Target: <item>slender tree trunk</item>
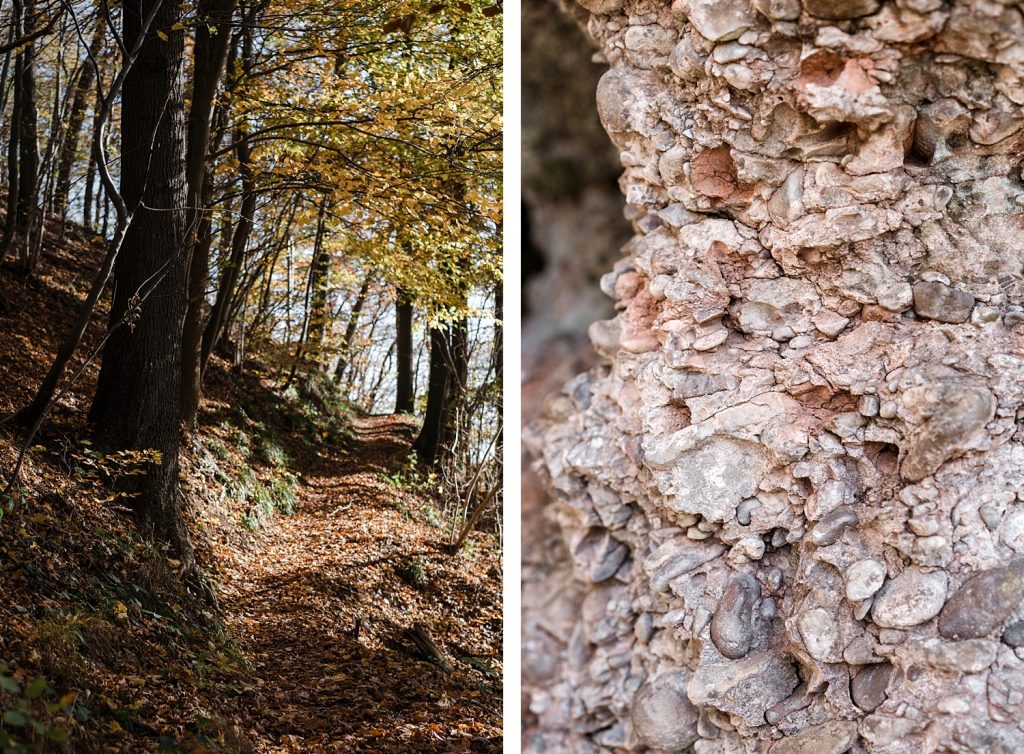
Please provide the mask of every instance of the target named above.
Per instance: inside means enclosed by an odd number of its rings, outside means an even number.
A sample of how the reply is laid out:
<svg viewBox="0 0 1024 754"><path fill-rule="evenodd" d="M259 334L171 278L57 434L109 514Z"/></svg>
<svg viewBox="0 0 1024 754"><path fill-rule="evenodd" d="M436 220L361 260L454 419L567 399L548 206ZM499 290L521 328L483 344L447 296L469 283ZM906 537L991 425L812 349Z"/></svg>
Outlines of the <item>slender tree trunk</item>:
<svg viewBox="0 0 1024 754"><path fill-rule="evenodd" d="M201 366L204 317L213 237L212 230L213 212L206 210L198 216L198 227L189 265L189 280L188 305L183 331L183 356L181 406L182 424L189 429L194 429L201 397ZM208 171L204 174L202 194L200 198L200 205L207 208L212 200L213 180ZM221 239L226 248L230 248L229 220L233 202L229 199L221 226ZM212 142L218 146L224 133L225 108L217 108L218 129Z"/></svg>
<svg viewBox="0 0 1024 754"><path fill-rule="evenodd" d="M308 376L316 365L304 363L308 341L313 333L312 325L315 315L326 316L326 299L318 306L314 305L314 295L318 277L321 273L321 259L324 254L324 216L326 199L323 198L320 205L312 258L306 284L304 303L304 318L288 378L285 383L285 387L291 384L301 365L305 368ZM322 273L326 279L326 269Z"/></svg>
<svg viewBox="0 0 1024 754"><path fill-rule="evenodd" d="M95 68L88 56L82 62L74 90L74 94L65 137L61 147L53 203L54 210L59 212L62 219L66 218L71 182L71 175L78 153L80 135L90 101L95 99L93 87L95 79ZM89 49L89 55L98 62L105 38L103 18L99 18Z"/></svg>
<svg viewBox="0 0 1024 754"><path fill-rule="evenodd" d="M109 319L112 327L127 316L131 325L114 329L105 348L91 415L102 447L159 452L159 462L147 465L145 475L134 477L124 486L137 495L129 500L144 535L167 542L189 569L192 565L192 548L181 513L178 485L180 439L178 401L167 399L180 393L181 333L186 303L186 271L183 250L187 237L184 98L182 10L178 3L155 0L127 0L123 13L123 38L130 48L141 35L143 20L155 3L161 3L152 26L163 34L147 34L135 64L124 81L121 110L121 192L128 207L135 211L115 267L116 286Z"/></svg>
<svg viewBox="0 0 1024 754"><path fill-rule="evenodd" d="M15 223L15 233L23 267L27 272L31 269L30 248L31 231L37 219L37 209L39 161L35 75L35 47L30 43L19 52L20 64L18 72L21 96L18 123L19 135L18 139L19 153L18 198ZM34 0L29 0L25 4L25 17L26 27L30 26L34 16Z"/></svg>
<svg viewBox="0 0 1024 754"><path fill-rule="evenodd" d="M84 191L82 222L83 226L90 230L95 227L94 217L94 200L96 199L94 190L96 179L96 167L93 155L95 154L97 145L102 136L99 124L99 114L101 105L97 96L92 127L91 147L87 163ZM98 201L95 201L98 210Z"/></svg>
<svg viewBox="0 0 1024 754"><path fill-rule="evenodd" d="M20 71L21 63L21 52L15 57L15 73L13 83L14 90L13 95L10 134L7 152L7 175L8 183L6 216L3 243L0 249L0 264L16 243L19 187L19 157L20 151L19 140L21 131L19 127L22 96Z"/></svg>
<svg viewBox="0 0 1024 754"><path fill-rule="evenodd" d="M198 11L205 22L197 26L194 50L194 71L191 104L188 121L187 178L191 210L188 221L190 233L186 251L189 286L187 310L183 334L182 392L180 398L183 425L191 429L196 420L201 390L202 318L209 272L210 229L213 222L207 207L212 193L212 183L208 178L208 157L214 103L230 51L234 49L231 38L230 23L238 0L201 0Z"/></svg>
<svg viewBox="0 0 1024 754"><path fill-rule="evenodd" d="M200 357L200 383L205 372L210 356L223 335L247 247L256 208L255 180L250 162L251 154L247 135L240 130L236 134L236 151L239 162L239 169L242 179L242 191L243 195L239 218L233 235L230 257L223 267L216 299L203 335Z"/></svg>
<svg viewBox="0 0 1024 754"><path fill-rule="evenodd" d="M307 361L311 355L318 363L309 365L309 369L318 371L322 369L321 360L329 323L328 300L330 270L332 258L327 246L326 237L326 220L327 200L325 196L321 201L318 218L311 279L312 289L309 314L309 333L306 341Z"/></svg>
<svg viewBox="0 0 1024 754"><path fill-rule="evenodd" d="M396 371L396 413L412 413L415 408L415 376L413 370L413 304L405 292L399 290L396 299L396 342L397 348Z"/></svg>
<svg viewBox="0 0 1024 754"><path fill-rule="evenodd" d="M337 384L341 385L350 362L351 350L361 314L368 294L371 282L371 276L367 275L354 301L339 350L339 357L335 368L334 379Z"/></svg>

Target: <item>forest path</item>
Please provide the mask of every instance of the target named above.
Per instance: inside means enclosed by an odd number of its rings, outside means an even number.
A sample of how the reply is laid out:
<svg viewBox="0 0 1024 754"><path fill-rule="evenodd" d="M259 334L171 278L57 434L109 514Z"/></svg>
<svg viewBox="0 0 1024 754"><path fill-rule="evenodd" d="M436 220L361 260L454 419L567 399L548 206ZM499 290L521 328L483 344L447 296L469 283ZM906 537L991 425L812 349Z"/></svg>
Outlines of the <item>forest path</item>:
<svg viewBox="0 0 1024 754"><path fill-rule="evenodd" d="M355 438L347 450L325 448L304 473L294 515L279 518L249 546L218 552L222 574L221 601L226 631L246 658L232 717L248 721L246 735L259 752L439 752L500 750L500 683L455 657L498 651L485 645L500 639L500 587L494 602L493 569L464 557L449 557L439 549L444 533L415 520L413 496L385 479L403 466L414 426L406 416L379 416L356 419ZM425 625L454 663L450 673L403 650L403 632L417 622ZM498 630L481 633L477 626L490 620Z"/></svg>

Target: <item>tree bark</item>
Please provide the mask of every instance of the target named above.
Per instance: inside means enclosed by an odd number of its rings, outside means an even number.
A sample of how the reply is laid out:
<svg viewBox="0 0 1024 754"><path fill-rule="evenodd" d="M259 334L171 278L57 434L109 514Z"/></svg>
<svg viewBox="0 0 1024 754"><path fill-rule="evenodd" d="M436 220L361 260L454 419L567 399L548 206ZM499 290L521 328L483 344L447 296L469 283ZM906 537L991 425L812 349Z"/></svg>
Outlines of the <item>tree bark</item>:
<svg viewBox="0 0 1024 754"><path fill-rule="evenodd" d="M458 322L430 329L431 348L428 387L427 405L421 431L413 445L413 449L424 464L437 466L445 454L454 435L454 422L457 416L456 407L464 392L467 366L467 323L463 320Z"/></svg>
<svg viewBox="0 0 1024 754"><path fill-rule="evenodd" d="M192 549L181 511L178 487L180 433L178 401L166 399L179 394L181 359L181 330L185 310L186 280L184 250L187 234L183 65L184 35L179 29L183 11L177 3L154 0L131 0L124 4L123 35L127 47L132 48L154 3L161 3L152 25L164 34L147 34L135 63L124 80L121 110L121 193L127 206L135 211L115 266L116 285L109 318L112 328L127 316L130 324L112 330L104 352L97 388L90 414L99 441L105 448L160 452L160 460L126 486L137 496L130 499L141 529L147 537L167 542L188 567L192 562Z"/></svg>
<svg viewBox="0 0 1024 754"><path fill-rule="evenodd" d="M396 298L396 344L397 348L396 369L396 413L413 413L415 408L415 376L413 370L413 305L407 294L400 290Z"/></svg>
<svg viewBox="0 0 1024 754"><path fill-rule="evenodd" d="M598 112L626 167L620 182L636 234L601 287L617 301L618 316L590 326L591 339L604 364L570 382L528 438L550 479L564 540L574 562L563 592L536 605L523 623L550 619L549 643L530 664L560 668L555 682L524 690L542 713L525 751L823 751L904 752L1024 750L1024 665L1017 656L1024 589L1022 383L1024 185L1021 180L1024 26L1018 9L974 0L940 3L705 1L661 6L583 0L595 13L587 24L611 67L597 87Z"/></svg>

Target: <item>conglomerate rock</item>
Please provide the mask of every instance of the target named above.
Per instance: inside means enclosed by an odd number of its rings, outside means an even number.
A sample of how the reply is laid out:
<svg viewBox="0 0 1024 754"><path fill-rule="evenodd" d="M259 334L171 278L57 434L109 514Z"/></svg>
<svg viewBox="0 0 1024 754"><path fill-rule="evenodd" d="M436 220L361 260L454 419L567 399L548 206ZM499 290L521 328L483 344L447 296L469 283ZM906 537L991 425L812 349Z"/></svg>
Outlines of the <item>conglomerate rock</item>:
<svg viewBox="0 0 1024 754"><path fill-rule="evenodd" d="M589 30L610 66L597 87L597 109L625 169L620 181L635 234L601 288L616 301L617 317L591 326L591 339L605 363L577 377L548 401L546 421L527 437L558 501L551 507L573 559L578 610L565 611L568 637L557 695L547 688L546 705L561 707L559 748L566 751L825 752L1024 752L1024 417L1024 7L1008 0L720 0L589 2Z"/></svg>

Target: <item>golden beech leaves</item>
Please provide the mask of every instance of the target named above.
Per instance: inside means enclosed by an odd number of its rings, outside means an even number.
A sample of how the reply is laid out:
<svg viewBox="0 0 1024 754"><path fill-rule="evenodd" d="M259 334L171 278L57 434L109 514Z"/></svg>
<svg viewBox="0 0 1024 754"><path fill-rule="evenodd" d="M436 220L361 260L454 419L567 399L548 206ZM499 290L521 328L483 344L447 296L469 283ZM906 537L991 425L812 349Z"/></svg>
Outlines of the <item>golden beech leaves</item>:
<svg viewBox="0 0 1024 754"><path fill-rule="evenodd" d="M228 79L236 82L226 99L235 131L249 135L254 170L268 191L302 192L310 208L324 198L331 207L326 230L329 237L344 236L346 252L364 254L368 264L383 271L400 270L401 279L392 281L430 309L456 306L473 286L492 285L500 271L502 89L500 8L487 1L449 3L401 2L397 3L314 1L297 14L294 0L272 0L265 13L259 58L247 69L237 60ZM315 211L300 213L302 223L315 224Z"/></svg>

